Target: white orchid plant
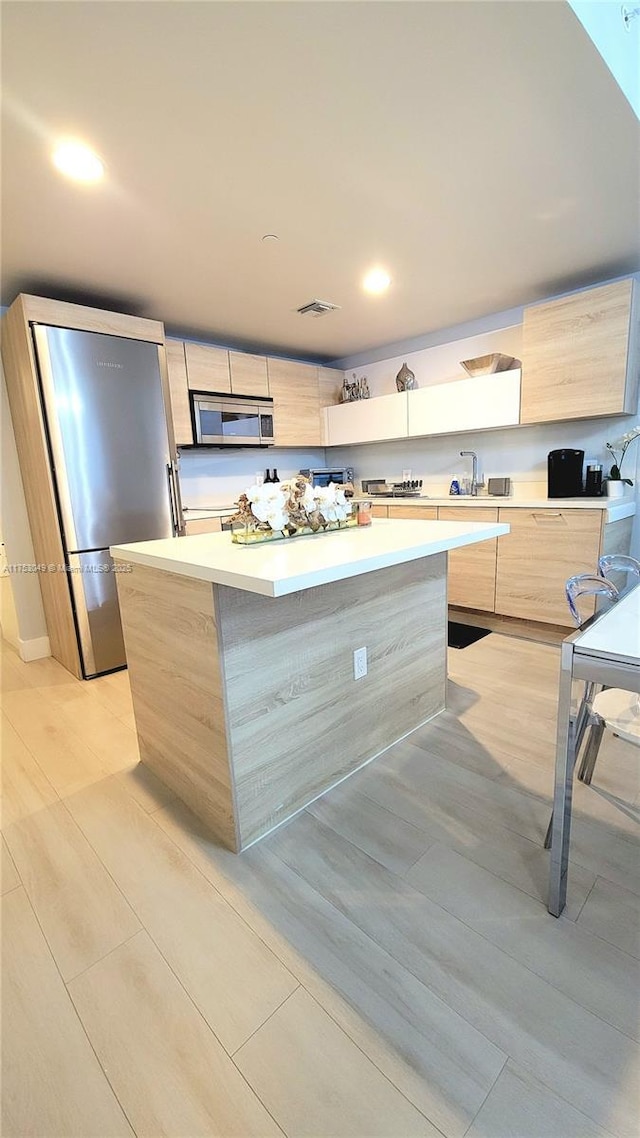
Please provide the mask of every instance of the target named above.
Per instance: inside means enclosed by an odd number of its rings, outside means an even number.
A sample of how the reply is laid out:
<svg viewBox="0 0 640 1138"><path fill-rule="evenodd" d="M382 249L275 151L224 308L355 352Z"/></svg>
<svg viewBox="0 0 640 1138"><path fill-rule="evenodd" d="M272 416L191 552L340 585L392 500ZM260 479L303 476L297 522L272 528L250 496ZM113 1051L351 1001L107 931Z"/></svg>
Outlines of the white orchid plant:
<svg viewBox="0 0 640 1138"><path fill-rule="evenodd" d="M608 478L612 481L622 481L630 486L634 485L630 478L622 478L621 471L621 466L628 448L633 441L640 436L640 424L638 424L619 439L611 443L607 442L606 447L611 453L614 460Z"/></svg>
<svg viewBox="0 0 640 1138"><path fill-rule="evenodd" d="M307 477L299 475L291 479L277 483L253 484L241 495L237 503L238 511L231 520L233 526L243 527L250 532L280 532L285 536L292 536L300 531L310 530L315 533L337 523L345 523L350 516L353 487L331 483L326 487L313 486Z"/></svg>

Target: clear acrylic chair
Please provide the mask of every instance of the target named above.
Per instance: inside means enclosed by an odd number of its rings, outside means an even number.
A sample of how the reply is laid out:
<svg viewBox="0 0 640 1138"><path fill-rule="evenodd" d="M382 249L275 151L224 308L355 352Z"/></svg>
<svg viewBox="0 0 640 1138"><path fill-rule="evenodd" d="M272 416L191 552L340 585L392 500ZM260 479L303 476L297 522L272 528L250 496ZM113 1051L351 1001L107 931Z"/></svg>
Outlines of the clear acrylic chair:
<svg viewBox="0 0 640 1138"><path fill-rule="evenodd" d="M598 572L600 576L606 579L611 579L611 575L622 574L631 579L629 583L633 583L633 580L640 580L640 561L633 557L627 555L617 554L608 554L600 557L598 564Z"/></svg>
<svg viewBox="0 0 640 1138"><path fill-rule="evenodd" d="M590 728L589 737L578 773L579 780L587 783L591 782L597 756L606 723L594 708L598 685L592 682L584 684L584 691L576 712L571 717L572 744L575 762L577 760L586 731ZM571 614L577 627L581 626L591 613L584 617L580 613L579 602L581 598L604 598L608 604L615 603L619 595L618 590L614 584L605 577L592 574L580 574L571 577L566 581L565 592ZM550 849L553 821L552 813L544 843L545 848Z"/></svg>

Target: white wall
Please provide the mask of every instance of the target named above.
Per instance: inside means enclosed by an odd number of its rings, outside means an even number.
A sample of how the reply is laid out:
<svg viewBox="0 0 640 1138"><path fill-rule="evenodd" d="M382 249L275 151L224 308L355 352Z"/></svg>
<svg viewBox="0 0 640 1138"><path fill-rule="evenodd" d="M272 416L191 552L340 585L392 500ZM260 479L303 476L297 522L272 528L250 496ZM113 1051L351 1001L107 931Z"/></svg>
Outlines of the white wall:
<svg viewBox="0 0 640 1138"><path fill-rule="evenodd" d="M521 359L523 335L521 324L515 324L496 331L487 332L392 356L388 358L346 369L347 379L351 381L354 374L358 379L366 377L372 397L392 393L397 390L395 378L403 363L407 363L416 376L417 386L421 387L469 378L468 374L462 367L459 361L472 359L495 351Z"/></svg>
<svg viewBox="0 0 640 1138"><path fill-rule="evenodd" d="M256 450L183 450L180 457L180 484L183 506L194 507L203 507L232 505L246 488L255 481L256 473L264 474L267 467L271 470L275 467L281 480L298 473L301 468L322 467L326 465L324 448L302 450L271 448Z"/></svg>
<svg viewBox="0 0 640 1138"><path fill-rule="evenodd" d="M35 561L18 459L4 376L0 365L0 397L1 483L0 506L0 530L8 564L31 564ZM2 625L8 619L10 636L25 660L51 655L38 577L36 573L11 573L9 577L15 615L11 611L10 604Z"/></svg>

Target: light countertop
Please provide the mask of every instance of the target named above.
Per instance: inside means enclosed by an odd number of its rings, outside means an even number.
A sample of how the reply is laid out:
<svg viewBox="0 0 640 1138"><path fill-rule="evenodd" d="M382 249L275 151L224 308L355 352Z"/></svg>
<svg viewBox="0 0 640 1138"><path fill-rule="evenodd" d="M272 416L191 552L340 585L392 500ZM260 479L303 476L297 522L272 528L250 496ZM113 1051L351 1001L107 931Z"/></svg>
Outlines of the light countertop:
<svg viewBox="0 0 640 1138"><path fill-rule="evenodd" d="M405 505L431 507L443 506L510 508L541 509L547 508L557 510L580 509L595 509L607 511L607 521L614 521L634 516L636 512L636 501L629 497L618 499L605 497L556 499L481 495L474 497L467 495L453 495L441 497L387 497L357 494L356 501L362 500L384 505Z"/></svg>
<svg viewBox="0 0 640 1138"><path fill-rule="evenodd" d="M375 519L372 525L318 535L311 535L247 546L233 543L229 532L156 540L111 547L111 553L117 559L272 597L277 597L429 556L508 533L509 525L497 523L393 520Z"/></svg>

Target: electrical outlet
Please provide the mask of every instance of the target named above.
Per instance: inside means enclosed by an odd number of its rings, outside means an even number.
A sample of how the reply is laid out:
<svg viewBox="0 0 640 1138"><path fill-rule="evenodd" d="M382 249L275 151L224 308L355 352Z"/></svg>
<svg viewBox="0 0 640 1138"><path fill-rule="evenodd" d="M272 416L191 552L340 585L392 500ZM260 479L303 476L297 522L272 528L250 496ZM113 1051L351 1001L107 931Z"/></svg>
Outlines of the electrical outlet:
<svg viewBox="0 0 640 1138"><path fill-rule="evenodd" d="M402 471L402 480L403 482L407 482L411 480L411 469L407 469Z"/></svg>
<svg viewBox="0 0 640 1138"><path fill-rule="evenodd" d="M368 671L367 662L367 649L365 646L354 651L354 679L357 680L366 676Z"/></svg>

